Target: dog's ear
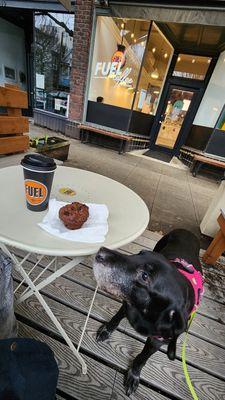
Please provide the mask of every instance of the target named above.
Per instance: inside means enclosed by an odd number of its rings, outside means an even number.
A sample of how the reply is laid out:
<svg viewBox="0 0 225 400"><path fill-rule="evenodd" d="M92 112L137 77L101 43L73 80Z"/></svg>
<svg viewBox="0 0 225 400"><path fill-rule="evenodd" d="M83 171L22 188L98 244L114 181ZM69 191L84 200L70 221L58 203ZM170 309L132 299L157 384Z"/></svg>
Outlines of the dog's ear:
<svg viewBox="0 0 225 400"><path fill-rule="evenodd" d="M169 359L173 361L175 359L176 355L176 346L178 337L186 328L185 317L184 319L183 313L172 308L169 312L169 318L172 325L172 334L171 339L168 345L167 351L167 355Z"/></svg>
<svg viewBox="0 0 225 400"><path fill-rule="evenodd" d="M187 326L187 320L184 312L178 309L173 309L169 311L169 317L173 333L172 337L174 338L179 336L180 334L186 330Z"/></svg>
<svg viewBox="0 0 225 400"><path fill-rule="evenodd" d="M187 326L187 321L183 312L177 308L173 308L168 310L168 309L161 313L161 314L158 319L157 324L157 330L161 333L163 337L167 338L174 339L179 336L182 332L184 332Z"/></svg>

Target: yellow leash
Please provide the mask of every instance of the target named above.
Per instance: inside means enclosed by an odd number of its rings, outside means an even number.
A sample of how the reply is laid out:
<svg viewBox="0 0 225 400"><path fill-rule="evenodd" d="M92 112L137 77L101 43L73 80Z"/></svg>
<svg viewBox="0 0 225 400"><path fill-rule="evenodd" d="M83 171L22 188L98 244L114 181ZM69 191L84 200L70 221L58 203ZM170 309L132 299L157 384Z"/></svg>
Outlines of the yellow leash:
<svg viewBox="0 0 225 400"><path fill-rule="evenodd" d="M187 368L186 357L186 348L188 336L188 331L195 315L197 311L193 311L190 318L187 331L186 332L182 347L182 363L184 374L186 381L186 382L194 400L198 400L198 398L194 388L191 381L189 373Z"/></svg>

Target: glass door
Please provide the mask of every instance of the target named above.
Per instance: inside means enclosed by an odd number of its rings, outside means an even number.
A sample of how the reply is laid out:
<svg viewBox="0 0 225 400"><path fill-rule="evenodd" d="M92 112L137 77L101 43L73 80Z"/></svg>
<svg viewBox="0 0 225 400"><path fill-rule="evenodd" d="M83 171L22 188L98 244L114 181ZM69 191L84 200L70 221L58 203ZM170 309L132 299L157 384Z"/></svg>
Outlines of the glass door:
<svg viewBox="0 0 225 400"><path fill-rule="evenodd" d="M195 97L196 90L187 88L182 88L174 85L170 85L168 91L161 114L158 119L158 123L156 129L156 136L155 142L151 148L157 148L157 150L163 150L167 152L173 153L173 150L175 150L177 144L187 127L188 117L190 113L192 107L191 106Z"/></svg>

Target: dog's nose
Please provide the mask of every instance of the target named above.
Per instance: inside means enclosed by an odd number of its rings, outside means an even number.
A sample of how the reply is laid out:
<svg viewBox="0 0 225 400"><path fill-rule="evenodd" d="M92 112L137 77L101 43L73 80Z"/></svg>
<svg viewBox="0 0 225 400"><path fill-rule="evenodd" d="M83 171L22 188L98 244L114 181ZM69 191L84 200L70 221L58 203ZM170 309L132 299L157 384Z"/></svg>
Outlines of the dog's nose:
<svg viewBox="0 0 225 400"><path fill-rule="evenodd" d="M103 247L101 247L96 255L95 260L98 262L104 262L106 260L108 253L108 249Z"/></svg>
<svg viewBox="0 0 225 400"><path fill-rule="evenodd" d="M97 254L95 258L96 261L100 263L104 261L104 257L103 257L99 254Z"/></svg>

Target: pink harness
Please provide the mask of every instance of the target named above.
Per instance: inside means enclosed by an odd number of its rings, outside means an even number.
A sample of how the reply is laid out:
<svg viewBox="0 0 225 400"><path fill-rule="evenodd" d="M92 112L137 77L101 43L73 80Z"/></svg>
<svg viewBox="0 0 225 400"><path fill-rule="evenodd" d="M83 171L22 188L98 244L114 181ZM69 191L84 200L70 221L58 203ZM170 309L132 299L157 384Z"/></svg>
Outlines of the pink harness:
<svg viewBox="0 0 225 400"><path fill-rule="evenodd" d="M172 263L177 263L181 264L184 268L188 269L190 272L183 270L178 268L178 271L187 279L188 279L192 286L194 291L195 298L195 302L192 310L190 314L189 319L190 320L192 313L196 310L199 305L202 298L203 292L204 294L203 281L203 277L201 273L194 268L194 266L183 259L179 258L175 258L177 259L171 260ZM153 336L160 341L164 341L164 338L159 336Z"/></svg>
<svg viewBox="0 0 225 400"><path fill-rule="evenodd" d="M195 269L193 265L184 260L184 259L177 258L171 261L174 263L178 263L190 271L190 272L180 269L178 269L179 272L188 279L192 286L194 291L195 299L195 303L191 312L191 313L196 310L200 303L204 291L203 284L203 277L201 273Z"/></svg>

